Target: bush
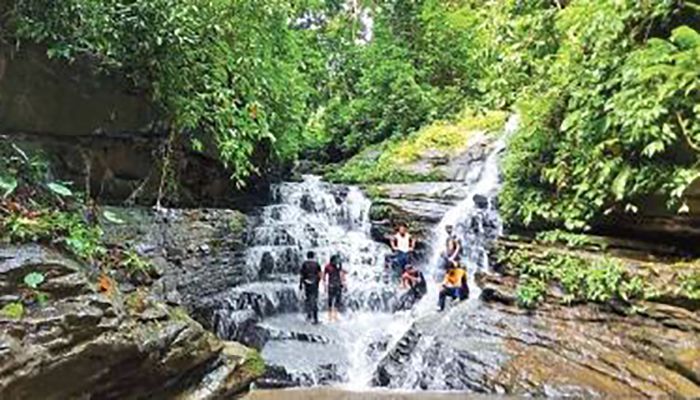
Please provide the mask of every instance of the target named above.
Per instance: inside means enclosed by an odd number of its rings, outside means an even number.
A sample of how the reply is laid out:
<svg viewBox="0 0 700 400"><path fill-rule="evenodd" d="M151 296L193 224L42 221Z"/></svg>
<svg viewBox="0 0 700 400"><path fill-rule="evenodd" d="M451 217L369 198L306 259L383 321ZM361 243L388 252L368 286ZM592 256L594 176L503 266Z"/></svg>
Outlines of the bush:
<svg viewBox="0 0 700 400"><path fill-rule="evenodd" d="M505 181L500 204L504 216L511 225L562 226L571 230L585 230L606 214L612 212L636 212L647 197L664 195L673 211L688 211L681 199L684 191L700 174L698 159L700 128L697 105L700 100L700 70L696 67L700 51L700 35L691 28L683 26L675 29L668 39L646 37L650 29L665 23L673 8L673 2L597 2L573 1L557 16L557 28L561 42L550 66L520 103L523 124L512 139L504 164Z"/></svg>
<svg viewBox="0 0 700 400"><path fill-rule="evenodd" d="M552 285L558 286L563 292L561 300L564 304L583 302L605 303L615 299L626 301L631 301L645 296L645 288L641 277L628 275L619 262L610 258L586 259L577 256L548 253L537 257L531 252L520 250L512 250L501 256L499 262L513 265L520 278L517 293L518 303L523 307L532 308L546 296L547 288Z"/></svg>

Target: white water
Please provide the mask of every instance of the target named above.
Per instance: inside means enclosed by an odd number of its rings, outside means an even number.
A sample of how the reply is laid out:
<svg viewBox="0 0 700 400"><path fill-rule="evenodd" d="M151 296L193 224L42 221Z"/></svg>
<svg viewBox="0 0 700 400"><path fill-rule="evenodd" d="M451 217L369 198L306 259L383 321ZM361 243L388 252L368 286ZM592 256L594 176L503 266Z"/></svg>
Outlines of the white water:
<svg viewBox="0 0 700 400"><path fill-rule="evenodd" d="M307 325L300 313L284 314L265 318L259 326L274 336L263 348L263 356L269 364L281 366L301 384L327 384L335 380L322 376L330 363L338 367L342 387L360 391L369 387L377 364L408 330L414 321L436 312L438 292L437 281L440 277L439 256L446 241L445 225L453 225L463 244L462 258L467 264L471 292L469 302L476 307L479 290L474 281L474 272L488 267L486 247L489 241L500 233L501 227L493 199L500 188L499 156L505 146L505 139L517 126L517 117L511 117L506 125L505 131L485 160L473 163L464 182L454 184L466 187L466 197L447 212L433 231L428 261L422 267L426 277L434 281L428 285L428 294L410 311L390 314L391 302L396 298L397 282L386 282L383 262L384 256L389 253L388 247L371 239L369 213L371 202L355 187L345 188L324 183L317 177L307 176L300 182L279 184L273 190L274 205L263 208L256 227L251 234L247 258L251 271L266 270L262 280L274 280L279 283L250 284L250 288L236 288L237 291L259 290L262 296L271 298L272 309L279 306L277 298L270 293L286 286L288 291L296 289L296 273L308 250L314 251L320 264L325 264L332 254L340 254L348 277L348 291L344 295L348 309L338 322L329 323L321 311L322 326ZM245 306L228 304L230 308L217 313L218 325L227 326L227 315ZM420 345L411 361L419 368L422 351ZM483 196L487 204L476 205L475 196ZM325 310L326 298L322 293L319 303L321 310ZM429 337L421 341L423 347L431 341Z"/></svg>
<svg viewBox="0 0 700 400"><path fill-rule="evenodd" d="M513 115L508 119L503 133L493 146L491 152L483 162L470 169L463 184L468 190L465 198L447 211L433 230L432 235L430 256L427 263L423 266L426 277L432 277L435 282L433 289L438 286L443 272L440 268L440 256L444 248L447 238L446 226L453 226L454 233L461 240L462 248L462 262L466 265L468 274L470 293L469 301L473 301L479 297L480 291L474 280L476 272L488 268L488 257L486 246L489 241L502 233L502 226L493 200L497 195L501 185L499 162L501 154L505 148L507 139L518 127L519 119L517 115ZM437 289L430 291L414 309L414 314L418 317L436 308L438 293ZM488 200L488 205L483 209L479 208L475 201L475 196L481 196ZM484 222L488 218L494 225L487 234Z"/></svg>

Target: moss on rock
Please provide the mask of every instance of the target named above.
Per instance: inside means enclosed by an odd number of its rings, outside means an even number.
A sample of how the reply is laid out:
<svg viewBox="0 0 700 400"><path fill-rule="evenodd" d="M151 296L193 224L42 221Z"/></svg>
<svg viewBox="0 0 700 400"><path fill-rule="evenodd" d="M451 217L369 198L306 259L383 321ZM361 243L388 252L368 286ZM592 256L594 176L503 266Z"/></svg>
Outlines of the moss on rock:
<svg viewBox="0 0 700 400"><path fill-rule="evenodd" d="M454 121L437 121L404 138L389 140L367 148L340 167L326 174L326 178L334 182L347 183L403 183L419 181L437 181L445 179L444 174L439 167L466 150L472 135L477 132L495 132L502 127L507 113L496 111L488 112L482 115L477 115L467 109Z"/></svg>

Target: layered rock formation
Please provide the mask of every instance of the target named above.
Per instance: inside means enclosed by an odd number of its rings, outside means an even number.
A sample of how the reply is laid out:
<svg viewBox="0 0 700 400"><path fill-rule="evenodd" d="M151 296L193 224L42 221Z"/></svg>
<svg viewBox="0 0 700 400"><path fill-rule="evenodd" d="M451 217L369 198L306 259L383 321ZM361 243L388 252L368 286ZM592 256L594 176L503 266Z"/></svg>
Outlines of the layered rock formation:
<svg viewBox="0 0 700 400"><path fill-rule="evenodd" d="M115 283L98 279L99 272L79 263L51 249L37 245L0 247L0 293L3 303L23 301L27 306L17 315L4 314L0 319L0 390L6 398L19 399L108 398L167 398L200 399L219 398L239 392L262 372L262 364L255 353L234 343L223 342L189 318L185 312L165 305L142 289L128 295L122 294ZM21 282L30 271L43 274L46 280L34 291ZM49 297L45 304L31 302L37 290Z"/></svg>
<svg viewBox="0 0 700 400"><path fill-rule="evenodd" d="M582 304L570 306L559 305L561 294L556 287L551 287L546 301L535 310L525 310L516 306L516 265L494 263L494 271L481 274L476 278L482 288L481 299L453 305L445 314L433 314L417 321L380 364L374 378L375 385L390 387L434 389L454 389L478 392L551 397L572 396L576 397L607 396L630 398L694 398L700 395L700 318L697 301L676 290L680 284L674 280L680 270L671 262L661 262L647 250L634 250L628 241L624 247L606 248L606 255L617 254L630 273L643 276L646 282L657 289L647 300L635 303L634 307L622 304ZM600 257L600 251L563 248L502 240L497 245L497 249L525 248L535 256L548 251L568 252L589 257ZM698 267L686 266L682 273L698 273Z"/></svg>

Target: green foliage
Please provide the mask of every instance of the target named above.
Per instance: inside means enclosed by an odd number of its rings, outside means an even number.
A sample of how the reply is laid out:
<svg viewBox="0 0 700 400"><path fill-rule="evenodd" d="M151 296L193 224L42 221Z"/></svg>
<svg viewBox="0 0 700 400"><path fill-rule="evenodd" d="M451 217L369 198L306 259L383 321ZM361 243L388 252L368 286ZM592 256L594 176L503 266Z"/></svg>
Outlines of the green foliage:
<svg viewBox="0 0 700 400"><path fill-rule="evenodd" d="M427 0L419 2L383 1L371 7L374 25L372 42L345 44L338 56L344 61L329 75L329 104L324 110L321 125L326 132L326 148L331 148L329 153L343 157L354 154L368 146L390 138L400 140L434 119L450 117L463 109L465 100L478 94L478 79L482 72L480 48L474 45L477 39L479 23L489 14L466 2L446 2L435 0ZM342 22L342 15L337 18Z"/></svg>
<svg viewBox="0 0 700 400"><path fill-rule="evenodd" d="M627 274L619 262L610 258L587 259L576 256L551 253L547 253L536 257L531 252L520 250L513 250L501 255L499 262L506 263L514 266L520 278L517 294L519 304L527 308L532 308L546 296L546 290L551 284L562 288L563 294L561 301L566 304L581 302L593 302L604 303L616 299L630 301L644 297L647 293L645 285L641 277Z"/></svg>
<svg viewBox="0 0 700 400"><path fill-rule="evenodd" d="M137 274L141 274L145 276L149 276L154 271L154 267L151 263L140 257L136 251L132 250L128 250L122 253L122 258L120 262L120 267L124 268L130 276L134 276Z"/></svg>
<svg viewBox="0 0 700 400"><path fill-rule="evenodd" d="M535 308L538 303L543 300L546 292L546 284L542 280L534 278L525 278L518 286L516 293L518 305L524 308Z"/></svg>
<svg viewBox="0 0 700 400"><path fill-rule="evenodd" d="M26 274L23 280L26 285L30 288L35 289L37 289L40 284L44 282L45 278L43 274L38 272L33 272Z"/></svg>
<svg viewBox="0 0 700 400"><path fill-rule="evenodd" d="M40 242L48 242L65 246L67 250L84 259L89 260L104 254L105 250L101 242L102 231L99 227L86 224L81 215L73 211L60 211L47 209L38 214L29 216L22 212L14 212L4 216L0 221L0 236L11 242L25 242L29 241Z"/></svg>
<svg viewBox="0 0 700 400"><path fill-rule="evenodd" d="M15 0L10 25L18 38L47 44L49 57L71 60L87 57L97 61L108 73L117 72L127 76L135 88L147 90L162 109L173 129L189 136L196 150L203 150L204 146L215 145L222 160L231 167L238 183L256 168L251 159L256 146L274 146L274 153L282 157L294 157L295 143L304 126L308 85L301 71L303 64L300 39L289 24L297 14L292 2L274 0L258 4L243 0L219 1L140 0L124 2L120 0L95 1L89 0Z"/></svg>
<svg viewBox="0 0 700 400"><path fill-rule="evenodd" d="M244 373L248 374L251 376L262 376L265 372L266 368L264 360L259 352L255 349L251 349L248 353L245 361L243 365Z"/></svg>
<svg viewBox="0 0 700 400"><path fill-rule="evenodd" d="M536 236L536 240L546 243L561 243L568 247L574 248L581 247L594 247L600 249L604 249L608 246L603 240L589 236L590 235L573 233L556 229L558 230L553 230L538 232Z"/></svg>
<svg viewBox="0 0 700 400"><path fill-rule="evenodd" d="M682 275L680 279L680 286L681 292L687 296L691 299L700 300L700 273L694 272L696 273L686 274Z"/></svg>
<svg viewBox="0 0 700 400"><path fill-rule="evenodd" d="M0 310L0 315L12 319L17 319L15 320L21 319L24 314L24 307L22 303L18 302L12 302L3 306Z"/></svg>
<svg viewBox="0 0 700 400"><path fill-rule="evenodd" d="M2 191L2 197L5 198L11 194L17 187L18 183L15 177L11 176L4 176L0 175L0 191Z"/></svg>
<svg viewBox="0 0 700 400"><path fill-rule="evenodd" d="M101 214L104 216L105 220L109 222L117 225L121 225L125 223L125 221L121 218L120 218L118 214L112 211L106 210Z"/></svg>
<svg viewBox="0 0 700 400"><path fill-rule="evenodd" d="M558 49L525 93L519 105L523 119L520 129L512 139L504 164L505 186L501 196L501 209L507 221L514 225L563 226L572 230L588 229L592 222L611 212L636 212L651 195L663 195L675 210L686 210L680 200L689 184L700 175L697 140L700 134L698 119L700 95L700 69L696 66L700 53L700 34L686 26L676 27L668 39L646 37L655 26L665 24L677 3L670 1L649 2L573 1L556 16L556 35L559 39Z"/></svg>
<svg viewBox="0 0 700 400"><path fill-rule="evenodd" d="M73 192L63 183L53 182L49 182L47 185L48 189L54 193L60 196L65 197L71 197L73 196Z"/></svg>

